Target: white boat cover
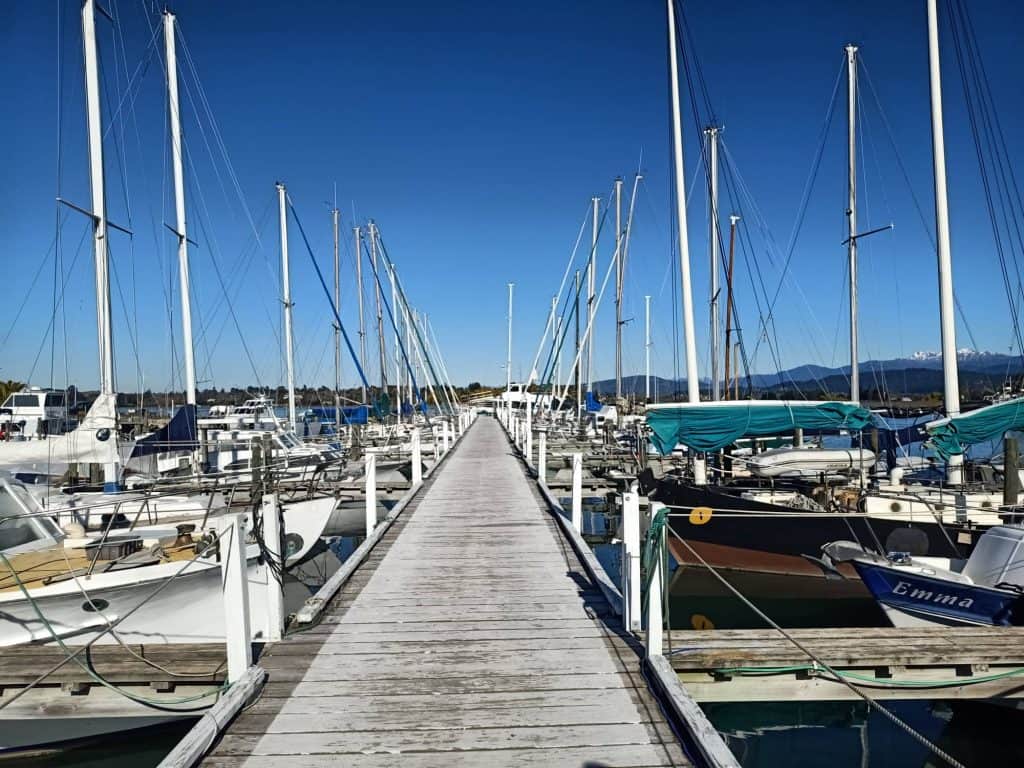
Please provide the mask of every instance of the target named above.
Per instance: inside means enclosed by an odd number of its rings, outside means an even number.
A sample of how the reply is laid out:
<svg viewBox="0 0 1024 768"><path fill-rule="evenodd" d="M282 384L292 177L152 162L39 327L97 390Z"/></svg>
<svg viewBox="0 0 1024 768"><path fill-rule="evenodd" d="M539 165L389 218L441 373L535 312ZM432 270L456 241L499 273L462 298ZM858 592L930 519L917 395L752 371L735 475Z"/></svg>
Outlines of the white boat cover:
<svg viewBox="0 0 1024 768"><path fill-rule="evenodd" d="M98 396L77 428L65 434L49 436L45 438L21 441L0 442L0 469L12 472L28 472L50 476L59 476L65 473L70 463L91 464L105 464L111 461L122 463L117 437L116 394L107 394ZM132 442L120 447L125 454L130 454Z"/></svg>

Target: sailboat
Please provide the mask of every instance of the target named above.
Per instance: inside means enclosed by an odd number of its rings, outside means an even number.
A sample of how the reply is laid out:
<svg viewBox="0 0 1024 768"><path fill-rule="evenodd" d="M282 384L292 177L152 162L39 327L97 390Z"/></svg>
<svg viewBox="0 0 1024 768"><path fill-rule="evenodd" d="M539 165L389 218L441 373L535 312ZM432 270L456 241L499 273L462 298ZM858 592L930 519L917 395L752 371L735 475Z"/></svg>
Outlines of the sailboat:
<svg viewBox="0 0 1024 768"><path fill-rule="evenodd" d="M851 303L851 398L846 402L766 401L700 402L693 335L685 208L680 202L678 216L689 402L647 408L647 424L663 453L681 444L694 453L692 481L676 477L656 479L650 471L641 477L641 491L672 508L671 527L697 554L673 540L673 554L682 562L706 562L715 567L816 577L835 574L819 562L818 555L823 542L852 539L864 549L879 552L897 550L928 557L966 558L985 529L1000 522L995 491L964 493L961 452L950 451L948 485L939 490L887 486L873 491L868 488L868 473L877 457L862 447L831 456L798 446L804 432L858 433L872 424L870 412L860 406L857 373L856 267L856 226L854 128L856 47L848 46L850 125L850 185L849 232ZM944 167L936 57L932 66L941 319L946 390L945 407L954 431L960 420L957 380ZM773 436L793 433L795 446L750 459L750 467L760 479L708 485L705 455L728 447L741 437ZM683 187L681 125L679 114L674 9L669 1L669 18L677 201L686 199ZM848 564L842 572L854 575Z"/></svg>
<svg viewBox="0 0 1024 768"><path fill-rule="evenodd" d="M229 505L220 492L121 492L120 485L127 446L118 441L113 377L102 153L94 0L87 0L82 7L96 264L101 392L77 430L45 440L17 442L0 446L0 463L40 461L36 467L51 476L54 463L95 463L104 467L104 492L46 494L44 505L11 473L0 474L3 505L3 574L0 578L0 645L77 636L90 626L108 626L108 616L95 605L113 605L110 616L132 617L119 625L119 633L150 638L150 642L192 642L199 638L223 637L218 568L214 553L205 551L200 541ZM301 557L317 540L337 501L331 496L283 503L284 536L291 558ZM173 14L164 13L164 24L176 168L180 172L180 144L178 140ZM142 610L130 609L174 572L183 556L190 566ZM189 364L190 404L194 407L194 368ZM176 173L179 211L184 210L180 173ZM259 548L251 551L251 567L261 569ZM187 297L187 259L183 263L183 297ZM185 244L183 217L179 216L179 243ZM186 332L187 359L191 361L191 336ZM260 494L249 492L252 502L257 502Z"/></svg>

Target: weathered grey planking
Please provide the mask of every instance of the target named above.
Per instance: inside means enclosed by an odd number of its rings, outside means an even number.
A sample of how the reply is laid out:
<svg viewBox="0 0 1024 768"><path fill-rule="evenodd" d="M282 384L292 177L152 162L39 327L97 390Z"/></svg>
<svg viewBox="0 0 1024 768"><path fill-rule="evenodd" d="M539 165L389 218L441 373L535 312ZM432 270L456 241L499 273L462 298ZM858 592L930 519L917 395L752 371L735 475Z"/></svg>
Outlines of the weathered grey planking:
<svg viewBox="0 0 1024 768"><path fill-rule="evenodd" d="M319 626L274 645L260 661L271 677L261 699L236 720L203 765L257 768L340 765L362 768L400 764L404 766L690 766L641 674L636 641L610 629L611 608L572 546L559 531L495 420L479 419L459 443L447 461L327 607Z"/></svg>

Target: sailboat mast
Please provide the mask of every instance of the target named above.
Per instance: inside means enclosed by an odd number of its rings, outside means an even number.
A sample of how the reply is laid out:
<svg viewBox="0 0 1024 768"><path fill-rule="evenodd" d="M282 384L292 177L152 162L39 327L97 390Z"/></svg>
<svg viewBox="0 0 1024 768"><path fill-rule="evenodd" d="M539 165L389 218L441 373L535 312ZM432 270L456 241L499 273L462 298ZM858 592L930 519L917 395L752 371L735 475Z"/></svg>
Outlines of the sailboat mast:
<svg viewBox="0 0 1024 768"><path fill-rule="evenodd" d="M367 403L367 391L365 382L366 362L366 337L362 269L361 231L359 226L353 226L354 245L359 321L359 334L360 366L363 371L361 387L361 403Z"/></svg>
<svg viewBox="0 0 1024 768"><path fill-rule="evenodd" d="M553 313L555 317L555 342L556 356L554 362L554 382L563 392L562 396L564 400L564 391L565 387L562 386L562 351L561 343L563 323L563 316L558 314L555 309L557 305L557 299L553 298Z"/></svg>
<svg viewBox="0 0 1024 768"><path fill-rule="evenodd" d="M401 315L398 311L395 273L393 265L387 265L392 297L392 306L394 315L394 353L395 375L396 415L397 422L401 423L401 404L402 396L401 389L402 385L401 374Z"/></svg>
<svg viewBox="0 0 1024 768"><path fill-rule="evenodd" d="M508 290L507 331L507 336L506 387L507 392L511 392L512 364L512 327L513 305L513 297L514 283L510 282L507 284Z"/></svg>
<svg viewBox="0 0 1024 768"><path fill-rule="evenodd" d="M109 278L109 253L107 245L107 225L99 82L99 68L95 29L95 0L85 0L82 6L82 25L91 191L92 208L98 348L100 366L100 394L115 397L113 363L111 306ZM115 490L118 486L118 467L117 452L113 448L104 464L104 490Z"/></svg>
<svg viewBox="0 0 1024 768"><path fill-rule="evenodd" d="M931 113L933 152L936 231L940 308L941 347L942 353L944 381L944 403L947 417L959 415L960 408L955 330L955 313L950 245L948 199L947 195L938 29L936 0L927 0ZM950 456L948 480L955 485L962 482L962 455Z"/></svg>
<svg viewBox="0 0 1024 768"><path fill-rule="evenodd" d="M712 126L705 129L708 145L709 236L710 290L710 313L709 322L711 351L711 398L716 401L721 399L720 379L719 296L719 230L718 207L718 148L719 128Z"/></svg>
<svg viewBox="0 0 1024 768"><path fill-rule="evenodd" d="M857 47L851 44L845 47L847 57L848 83L848 232L849 303L850 317L850 354L851 366L850 385L852 402L860 402L858 331L857 244L856 175L856 121Z"/></svg>
<svg viewBox="0 0 1024 768"><path fill-rule="evenodd" d="M168 11L164 11L164 34L172 163L175 200L176 224L175 233L178 239L179 286L181 297L183 340L183 354L185 366L186 390L186 403L196 405L196 383L191 314L189 265L183 173L183 164L176 55L175 27L176 16Z"/></svg>
<svg viewBox="0 0 1024 768"><path fill-rule="evenodd" d="M615 241L616 245L615 256L616 261L615 312L616 323L615 340L615 372L616 402L622 398L622 375L621 364L622 350L621 346L622 320L621 309L623 289L622 283L623 275L622 233L621 218L621 195L623 180L616 177L614 189L615 193L615 206L616 230Z"/></svg>
<svg viewBox="0 0 1024 768"><path fill-rule="evenodd" d="M107 243L107 225L99 82L98 59L95 31L95 0L85 0L82 7L82 24L91 189L94 229L93 235L97 313L98 346L100 365L100 394L114 394L110 287L109 282L109 261Z"/></svg>
<svg viewBox="0 0 1024 768"><path fill-rule="evenodd" d="M650 402L650 349L651 345L650 332L650 295L645 295L645 392L645 402Z"/></svg>
<svg viewBox="0 0 1024 768"><path fill-rule="evenodd" d="M417 323L416 314L416 309L412 310L412 317L410 317L410 309L403 300L401 314L406 324L406 349L413 349L413 325ZM415 408L417 400L420 398L420 393L413 388L413 376L408 377L409 405ZM426 371L420 371L421 375L426 379Z"/></svg>
<svg viewBox="0 0 1024 768"><path fill-rule="evenodd" d="M673 137L675 190L680 268L688 403L697 403L700 399L698 375L688 237L683 153L677 53L677 40L674 0L667 0L668 30Z"/></svg>
<svg viewBox="0 0 1024 768"><path fill-rule="evenodd" d="M587 301L589 337L586 342L587 346L587 392L593 392L594 313L595 315L596 284L597 246L599 227L599 197L592 197L592 243L587 274L588 290L588 297ZM554 325L552 321L552 328L554 331Z"/></svg>
<svg viewBox="0 0 1024 768"><path fill-rule="evenodd" d="M340 260L339 249L340 227L340 213L336 205L332 211L333 238L334 250L334 309L336 316L340 318ZM334 393L335 409L335 426L341 426L341 337L340 326L335 323L334 334L335 377Z"/></svg>
<svg viewBox="0 0 1024 768"><path fill-rule="evenodd" d="M581 414L582 394L581 359L580 348L581 341L580 334L580 306L581 274L578 268L575 272L575 343L576 357L574 369L577 407L576 408L578 417Z"/></svg>
<svg viewBox="0 0 1024 768"><path fill-rule="evenodd" d="M297 424L295 398L294 364L293 349L292 320L292 306L290 287L287 222L287 194L285 184L278 182L276 186L278 192L279 214L280 245L282 272L282 300L284 311L284 328L287 380L289 421L292 431L297 431Z"/></svg>
<svg viewBox="0 0 1024 768"><path fill-rule="evenodd" d="M734 305L733 282L735 261L734 257L736 226L741 217L733 213L730 217L730 238L726 279L727 283L727 295L725 329L725 373L724 377L725 391L725 399L729 399L731 380L730 362L731 353L732 318Z"/></svg>
<svg viewBox="0 0 1024 768"><path fill-rule="evenodd" d="M374 221L370 220L368 224L370 242L371 266L375 276L374 282L375 290L378 348L380 375L380 385L381 395L386 394L387 387L386 376L386 361L385 342L383 328L382 299L377 262L377 231Z"/></svg>

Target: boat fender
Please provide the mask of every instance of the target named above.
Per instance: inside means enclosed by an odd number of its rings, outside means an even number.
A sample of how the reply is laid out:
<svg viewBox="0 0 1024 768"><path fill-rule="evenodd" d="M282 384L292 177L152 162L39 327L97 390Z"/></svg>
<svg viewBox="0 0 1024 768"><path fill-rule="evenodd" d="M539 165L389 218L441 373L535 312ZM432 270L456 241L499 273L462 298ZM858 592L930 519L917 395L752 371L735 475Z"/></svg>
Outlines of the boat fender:
<svg viewBox="0 0 1024 768"><path fill-rule="evenodd" d="M689 514L689 521L694 525L703 525L710 521L714 511L709 507L694 507Z"/></svg>

